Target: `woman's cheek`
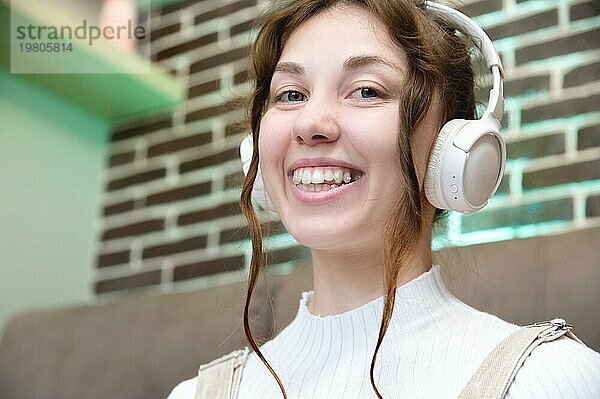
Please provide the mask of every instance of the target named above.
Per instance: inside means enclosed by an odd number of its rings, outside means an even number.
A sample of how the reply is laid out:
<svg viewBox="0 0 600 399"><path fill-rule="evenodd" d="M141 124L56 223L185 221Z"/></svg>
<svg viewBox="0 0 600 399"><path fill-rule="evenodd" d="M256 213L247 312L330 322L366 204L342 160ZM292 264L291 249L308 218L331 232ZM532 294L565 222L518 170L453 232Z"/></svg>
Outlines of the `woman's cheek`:
<svg viewBox="0 0 600 399"><path fill-rule="evenodd" d="M380 112L384 110L369 110L373 112L365 112L349 115L346 119L347 133L352 136L352 141L361 152L365 152L364 156L372 162L377 163L384 163L398 157L398 121L396 112Z"/></svg>
<svg viewBox="0 0 600 399"><path fill-rule="evenodd" d="M286 134L282 129L283 127L280 119L265 115L262 120L259 136L259 154L260 166L263 180L268 192L273 193L273 184L279 184L282 176L284 172L283 167L288 146L289 146L289 133Z"/></svg>

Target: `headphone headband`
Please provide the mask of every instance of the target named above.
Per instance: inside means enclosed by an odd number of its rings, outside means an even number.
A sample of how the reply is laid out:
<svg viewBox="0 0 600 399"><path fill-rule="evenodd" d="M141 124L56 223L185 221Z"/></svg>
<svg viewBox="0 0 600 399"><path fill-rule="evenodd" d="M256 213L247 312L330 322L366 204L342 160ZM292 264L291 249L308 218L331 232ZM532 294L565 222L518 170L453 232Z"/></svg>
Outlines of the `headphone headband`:
<svg viewBox="0 0 600 399"><path fill-rule="evenodd" d="M470 18L464 14L450 7L437 3L426 1L425 3L426 9L434 11L444 15L455 24L463 28L475 42L475 44L481 51L488 67L491 71L493 76L493 86L490 92L490 96L488 101L488 105L482 119L492 114L497 121L501 121L503 116L504 109L503 86L502 80L504 77L504 73L500 58L487 34Z"/></svg>

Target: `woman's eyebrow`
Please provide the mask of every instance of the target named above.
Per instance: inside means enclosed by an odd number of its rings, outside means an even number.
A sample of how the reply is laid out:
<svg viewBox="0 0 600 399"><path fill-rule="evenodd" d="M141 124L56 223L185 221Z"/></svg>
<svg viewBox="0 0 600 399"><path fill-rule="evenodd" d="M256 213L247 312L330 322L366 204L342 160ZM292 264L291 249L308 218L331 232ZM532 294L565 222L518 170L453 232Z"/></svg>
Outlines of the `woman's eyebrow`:
<svg viewBox="0 0 600 399"><path fill-rule="evenodd" d="M372 55L361 55L348 58L344 63L344 70L347 71L355 70L365 66L374 65L384 65L395 69L400 72L404 72L401 68L392 62L387 60L383 57Z"/></svg>
<svg viewBox="0 0 600 399"><path fill-rule="evenodd" d="M398 66L382 57L374 55L359 55L350 57L344 62L343 69L346 71L350 71L371 65L384 65L394 69L400 72L404 71ZM284 73L292 75L305 75L305 70L303 66L295 62L279 62L276 66L274 72Z"/></svg>
<svg viewBox="0 0 600 399"><path fill-rule="evenodd" d="M292 75L304 75L305 71L303 67L299 64L294 62L279 62L276 66L274 72L286 73Z"/></svg>

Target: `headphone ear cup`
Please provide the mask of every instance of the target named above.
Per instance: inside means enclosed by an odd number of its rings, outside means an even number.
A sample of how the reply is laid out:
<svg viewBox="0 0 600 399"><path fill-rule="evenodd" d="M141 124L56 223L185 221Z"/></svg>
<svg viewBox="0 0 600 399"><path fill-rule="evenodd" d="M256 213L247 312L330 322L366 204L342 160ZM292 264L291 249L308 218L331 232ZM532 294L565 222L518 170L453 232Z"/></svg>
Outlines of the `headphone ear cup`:
<svg viewBox="0 0 600 399"><path fill-rule="evenodd" d="M243 172L245 176L248 174L250 164L253 153L253 148L252 135L250 134L244 138L240 144L240 160L241 158Z"/></svg>
<svg viewBox="0 0 600 399"><path fill-rule="evenodd" d="M447 147L452 144L452 140L456 133L470 121L462 119L454 119L447 122L442 128L438 134L432 147L425 176L424 190L428 200L435 208L452 210L443 198L441 183L441 173L443 156Z"/></svg>
<svg viewBox="0 0 600 399"><path fill-rule="evenodd" d="M264 187L261 170L259 165L253 186L253 189L251 195L251 199L259 205L264 210L273 212L277 212ZM244 175L247 176L249 169L253 153L253 139L251 133L242 140L240 147L240 156L242 163L242 167Z"/></svg>
<svg viewBox="0 0 600 399"><path fill-rule="evenodd" d="M264 210L277 213L277 212L264 186L261 170L259 165L253 187L252 195L252 199L258 203Z"/></svg>

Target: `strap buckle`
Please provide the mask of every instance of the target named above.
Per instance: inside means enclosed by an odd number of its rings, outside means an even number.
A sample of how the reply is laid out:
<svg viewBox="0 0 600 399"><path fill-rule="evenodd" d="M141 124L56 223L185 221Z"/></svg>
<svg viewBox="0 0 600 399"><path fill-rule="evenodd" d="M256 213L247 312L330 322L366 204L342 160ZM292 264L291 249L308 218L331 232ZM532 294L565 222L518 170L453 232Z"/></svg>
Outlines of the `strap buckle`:
<svg viewBox="0 0 600 399"><path fill-rule="evenodd" d="M564 319L560 318L556 318L551 320L542 322L537 322L524 327L547 327L540 331L537 337L546 341L551 340L558 336L563 335L572 330L573 326L567 323Z"/></svg>

